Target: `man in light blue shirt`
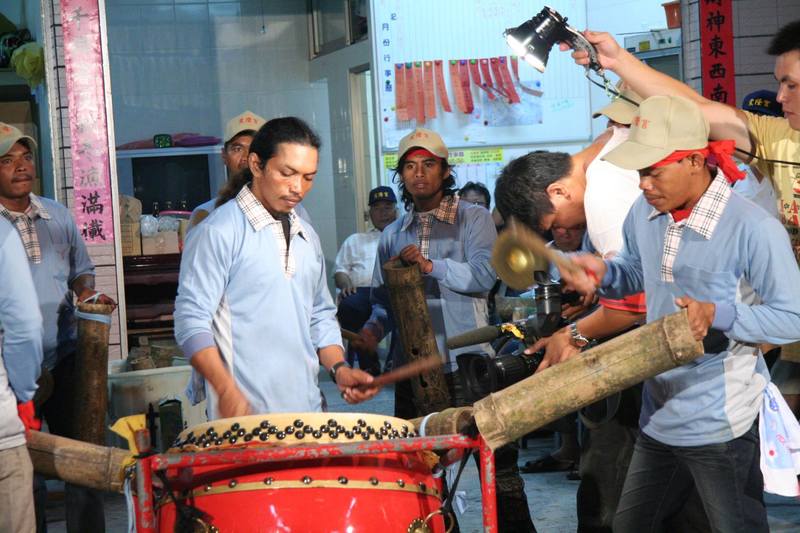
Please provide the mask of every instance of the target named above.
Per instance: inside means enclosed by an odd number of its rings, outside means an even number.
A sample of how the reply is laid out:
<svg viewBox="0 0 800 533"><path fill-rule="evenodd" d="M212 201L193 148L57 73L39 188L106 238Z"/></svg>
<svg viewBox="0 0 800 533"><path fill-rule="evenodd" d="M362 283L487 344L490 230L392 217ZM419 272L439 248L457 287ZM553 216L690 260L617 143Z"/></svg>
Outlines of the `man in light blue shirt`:
<svg viewBox="0 0 800 533"><path fill-rule="evenodd" d="M294 210L312 186L317 170L319 139L306 123L292 116L268 121L254 136L243 177L247 178L239 191L230 191L214 214L196 228L183 253L175 315L175 337L197 373L205 379L209 419L234 417L251 413L310 412L323 410L318 382L319 363L328 369L346 401L356 403L376 394L370 374L349 367L345 361L335 307L328 290L322 251L317 234L308 224L300 220Z"/></svg>
<svg viewBox="0 0 800 533"><path fill-rule="evenodd" d="M35 141L12 126L0 122L0 214L16 228L25 249L43 320L43 367L52 374L54 383L52 395L41 404L41 412L50 432L57 435L72 437L73 407L75 373L81 370L75 368L75 353L77 342L77 325L74 313L73 294L81 301L94 297L94 268L77 227L68 209L57 202L34 195L31 191L36 172L34 155ZM101 492L67 484L67 531L101 531L104 527L103 501ZM43 477L37 476L37 518L39 531L45 531L44 500L46 495ZM98 295L98 302L116 305L108 296Z"/></svg>
<svg viewBox="0 0 800 533"><path fill-rule="evenodd" d="M2 341L0 348L0 511L0 531L26 533L35 530L35 518L33 492L33 469L27 448L25 434L28 429L36 429L33 413L33 401L42 362L42 317L35 303L35 289L31 276L26 255L17 232L9 222L0 217L0 326Z"/></svg>
<svg viewBox="0 0 800 533"><path fill-rule="evenodd" d="M490 264L491 249L496 239L496 229L490 213L486 208L459 200L448 160L449 152L438 133L422 128L418 128L400 140L396 173L400 181L399 187L407 213L384 229L380 239L372 284L373 313L361 331L363 345L357 348L374 352L379 339L394 328L382 275L382 265L391 258L398 256L407 263L418 265L423 275L426 300L439 351L443 358L443 370L453 406L466 405L466 397L456 372L456 354L476 349L447 350L447 338L488 324L487 294L496 281L496 275ZM519 532L535 531L517 466L518 450L513 446L505 446L496 451L496 476L499 530ZM420 414L415 404L410 381L404 381L395 385L395 415L410 419ZM403 343L396 337L392 356L395 367L405 361ZM492 353L488 344L479 348Z"/></svg>
<svg viewBox="0 0 800 533"><path fill-rule="evenodd" d="M787 236L773 216L730 189L729 181L743 177L731 158L733 142L708 142L709 127L697 104L681 97L655 96L644 101L632 126L630 139L605 156L612 164L639 171L643 197L635 202L624 224L624 248L618 256L605 262L593 256L581 256L574 260L594 273L604 294L614 296L645 290L648 322L686 307L694 337L705 340L706 356L645 381L639 435L614 522L615 532L655 530L686 501L693 489L698 492L712 528L719 531L768 531L762 494L763 481L760 469L757 421L769 375L758 347L761 343L783 344L800 339L800 277ZM562 272L564 279L586 294L595 289L588 275L571 276ZM718 162L710 168L709 157Z"/></svg>

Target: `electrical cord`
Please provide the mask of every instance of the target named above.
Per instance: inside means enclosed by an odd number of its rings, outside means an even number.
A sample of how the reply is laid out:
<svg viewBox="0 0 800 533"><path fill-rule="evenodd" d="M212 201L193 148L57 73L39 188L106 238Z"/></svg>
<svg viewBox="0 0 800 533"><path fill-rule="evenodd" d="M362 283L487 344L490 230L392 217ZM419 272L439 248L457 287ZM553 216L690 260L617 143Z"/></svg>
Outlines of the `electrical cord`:
<svg viewBox="0 0 800 533"><path fill-rule="evenodd" d="M590 75L590 69L587 69L585 73L586 77L590 82L603 89L607 95L613 98L619 98L628 102L637 107L640 105L631 99L626 97L614 88L604 74L600 74L605 83L601 83L593 79ZM745 155L752 159L757 159L764 162L795 167L800 167L800 162L795 162L776 159L770 159L759 156L754 153L736 147L735 151Z"/></svg>

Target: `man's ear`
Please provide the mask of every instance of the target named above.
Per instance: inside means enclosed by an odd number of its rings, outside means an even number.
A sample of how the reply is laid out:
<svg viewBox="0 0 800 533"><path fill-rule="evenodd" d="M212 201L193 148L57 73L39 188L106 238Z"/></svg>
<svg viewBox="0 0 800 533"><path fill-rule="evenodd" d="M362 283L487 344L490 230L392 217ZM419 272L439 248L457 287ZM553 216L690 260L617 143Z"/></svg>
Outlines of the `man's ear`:
<svg viewBox="0 0 800 533"><path fill-rule="evenodd" d="M689 157L693 170L700 169L704 167L706 162L706 158L702 154L695 152L690 155Z"/></svg>
<svg viewBox="0 0 800 533"><path fill-rule="evenodd" d="M568 188L565 183L561 180L557 180L546 187L545 191L548 195L551 201L558 197L563 197L559 199L570 199L570 192Z"/></svg>
<svg viewBox="0 0 800 533"><path fill-rule="evenodd" d="M259 166L261 162L259 157L256 153L250 152L247 157L248 157L248 167L252 173L254 177L262 172L262 170Z"/></svg>

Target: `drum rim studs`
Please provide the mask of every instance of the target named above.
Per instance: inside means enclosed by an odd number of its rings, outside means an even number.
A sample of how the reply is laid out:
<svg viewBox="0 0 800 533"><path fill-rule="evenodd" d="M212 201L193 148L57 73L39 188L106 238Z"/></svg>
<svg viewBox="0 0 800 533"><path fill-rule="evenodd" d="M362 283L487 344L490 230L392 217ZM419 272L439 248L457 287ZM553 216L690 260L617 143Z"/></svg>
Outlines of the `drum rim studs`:
<svg viewBox="0 0 800 533"><path fill-rule="evenodd" d="M375 477L374 476L369 478L369 482L373 485L377 485L379 484L379 480Z"/></svg>
<svg viewBox="0 0 800 533"><path fill-rule="evenodd" d="M405 486L405 481L401 478L397 480L397 482L398 486L402 488L403 487Z"/></svg>
<svg viewBox="0 0 800 533"><path fill-rule="evenodd" d="M272 477L266 477L263 482L266 485L272 485L274 481L274 478Z"/></svg>
<svg viewBox="0 0 800 533"><path fill-rule="evenodd" d="M348 483L348 478L345 476L339 476L338 478L338 482L343 485Z"/></svg>
<svg viewBox="0 0 800 533"><path fill-rule="evenodd" d="M310 476L306 475L301 478L301 481L302 483L307 485L312 483L313 481L313 480Z"/></svg>
<svg viewBox="0 0 800 533"><path fill-rule="evenodd" d="M234 488L238 485L238 481L235 479L231 479L228 484L229 488Z"/></svg>

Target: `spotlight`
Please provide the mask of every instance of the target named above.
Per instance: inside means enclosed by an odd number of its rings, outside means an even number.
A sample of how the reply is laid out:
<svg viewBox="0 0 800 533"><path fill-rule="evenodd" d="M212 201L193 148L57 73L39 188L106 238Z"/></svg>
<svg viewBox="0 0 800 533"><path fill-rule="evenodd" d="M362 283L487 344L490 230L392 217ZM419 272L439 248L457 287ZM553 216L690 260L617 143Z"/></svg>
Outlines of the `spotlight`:
<svg viewBox="0 0 800 533"><path fill-rule="evenodd" d="M603 70L600 64L595 47L590 43L576 30L567 24L567 19L551 8L546 5L537 15L515 28L509 28L504 33L507 42L514 52L532 66L541 72L545 71L550 50L554 44L561 41L566 43L576 50L586 50L589 54L590 63L587 68L591 68L599 73Z"/></svg>

